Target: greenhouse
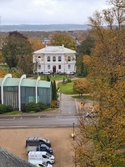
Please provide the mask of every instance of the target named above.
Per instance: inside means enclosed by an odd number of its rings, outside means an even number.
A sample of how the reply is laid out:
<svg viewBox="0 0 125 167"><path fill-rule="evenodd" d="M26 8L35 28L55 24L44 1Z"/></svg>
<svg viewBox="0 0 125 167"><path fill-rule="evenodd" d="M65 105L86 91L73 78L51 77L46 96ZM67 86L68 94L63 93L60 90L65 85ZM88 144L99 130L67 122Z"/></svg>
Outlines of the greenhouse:
<svg viewBox="0 0 125 167"><path fill-rule="evenodd" d="M40 80L40 78L39 76L36 80L34 79L27 79L25 74L20 77L22 78L12 78L12 76L11 74L7 74L4 78L0 78L0 103L3 104L8 105L12 105L15 110L17 110L25 112L26 106L29 102L33 102L37 103L38 102L42 102L49 106L50 106L51 101L52 99L51 82L45 81Z"/></svg>

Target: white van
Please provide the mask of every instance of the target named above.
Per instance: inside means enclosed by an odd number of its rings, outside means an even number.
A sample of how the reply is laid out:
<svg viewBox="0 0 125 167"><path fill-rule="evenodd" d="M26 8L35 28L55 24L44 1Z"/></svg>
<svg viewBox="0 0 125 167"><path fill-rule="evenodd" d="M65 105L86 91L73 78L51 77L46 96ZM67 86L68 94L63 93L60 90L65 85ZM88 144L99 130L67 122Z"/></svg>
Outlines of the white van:
<svg viewBox="0 0 125 167"><path fill-rule="evenodd" d="M36 164L38 165L34 164L35 165L37 166L35 167L52 167L52 165L50 164L48 164L44 162L41 164Z"/></svg>
<svg viewBox="0 0 125 167"><path fill-rule="evenodd" d="M40 164L43 162L49 163L52 164L55 162L55 157L52 155L44 151L40 152L42 151L30 151L28 154L28 162L32 163L33 164L37 164L35 165Z"/></svg>

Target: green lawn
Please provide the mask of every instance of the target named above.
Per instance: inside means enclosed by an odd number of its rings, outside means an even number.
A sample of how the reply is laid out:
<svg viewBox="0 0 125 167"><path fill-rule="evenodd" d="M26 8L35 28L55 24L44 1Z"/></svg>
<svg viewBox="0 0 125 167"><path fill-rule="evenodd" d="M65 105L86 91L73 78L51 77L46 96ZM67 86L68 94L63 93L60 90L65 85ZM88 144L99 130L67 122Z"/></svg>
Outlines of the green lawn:
<svg viewBox="0 0 125 167"><path fill-rule="evenodd" d="M59 80L59 81L64 79L65 77L65 80L72 77L68 76L62 75L54 75L54 77L51 75L49 75L51 81L55 80L55 81ZM47 76L48 75L42 75L40 76L41 80L46 80Z"/></svg>
<svg viewBox="0 0 125 167"><path fill-rule="evenodd" d="M6 115L15 115L22 114L22 112L20 111L11 111L13 112L9 112L3 113Z"/></svg>
<svg viewBox="0 0 125 167"><path fill-rule="evenodd" d="M60 82L58 85L59 88L61 93L68 94L77 94L77 93L73 91L73 85L74 81L71 81L71 82L64 84Z"/></svg>

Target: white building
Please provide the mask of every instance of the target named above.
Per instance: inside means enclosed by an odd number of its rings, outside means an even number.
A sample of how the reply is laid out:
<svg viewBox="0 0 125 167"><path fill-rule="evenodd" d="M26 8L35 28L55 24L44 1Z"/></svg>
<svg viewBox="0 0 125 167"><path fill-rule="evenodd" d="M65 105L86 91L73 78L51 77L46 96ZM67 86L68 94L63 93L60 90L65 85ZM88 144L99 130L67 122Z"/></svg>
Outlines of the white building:
<svg viewBox="0 0 125 167"><path fill-rule="evenodd" d="M63 44L62 46L46 46L46 47L41 49L34 52L33 53L33 58L34 68L33 72L36 73L69 73L75 73L76 71L76 66L75 68L76 60L76 51L66 48L65 48Z"/></svg>

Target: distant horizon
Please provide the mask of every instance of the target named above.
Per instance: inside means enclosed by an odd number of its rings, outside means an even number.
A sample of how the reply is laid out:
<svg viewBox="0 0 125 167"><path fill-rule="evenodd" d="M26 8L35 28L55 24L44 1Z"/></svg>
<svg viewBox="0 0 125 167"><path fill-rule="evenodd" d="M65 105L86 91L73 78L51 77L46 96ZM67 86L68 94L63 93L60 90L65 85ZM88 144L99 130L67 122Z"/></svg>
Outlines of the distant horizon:
<svg viewBox="0 0 125 167"><path fill-rule="evenodd" d="M7 25L7 26L14 25L87 25L87 24L73 23L52 23L46 24L48 23L44 24L40 23L42 24L35 24L27 23L23 23L25 24L1 24L2 27L2 25L6 26Z"/></svg>
<svg viewBox="0 0 125 167"><path fill-rule="evenodd" d="M13 24L13 25L11 24L9 25L1 25L0 28L1 33L3 30L3 32L16 31L70 31L81 30L85 30L89 28L89 26L85 24L16 24L18 25Z"/></svg>

